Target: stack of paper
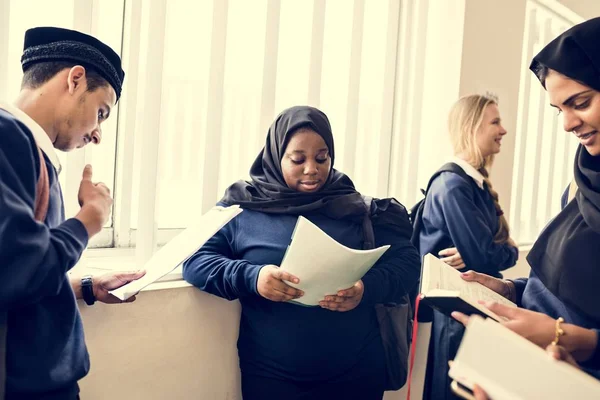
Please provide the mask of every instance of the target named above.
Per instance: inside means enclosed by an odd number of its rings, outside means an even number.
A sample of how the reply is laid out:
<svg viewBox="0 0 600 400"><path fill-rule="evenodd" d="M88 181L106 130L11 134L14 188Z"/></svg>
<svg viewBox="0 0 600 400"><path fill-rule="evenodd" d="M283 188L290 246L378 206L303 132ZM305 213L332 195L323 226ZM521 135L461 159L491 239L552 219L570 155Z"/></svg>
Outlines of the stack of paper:
<svg viewBox="0 0 600 400"><path fill-rule="evenodd" d="M146 270L146 275L140 279L113 291L111 293L120 299L125 300L134 295L147 286L169 273L197 252L204 244L208 240L231 220L242 212L242 209L237 206L232 206L227 208L219 207L215 207L201 217L195 225L188 228L171 240L164 246L158 250L142 268Z"/></svg>
<svg viewBox="0 0 600 400"><path fill-rule="evenodd" d="M300 280L299 284L286 283L304 291L304 295L293 301L306 305L317 305L327 295L335 295L337 291L351 287L374 265L390 246L385 246L370 250L357 250L346 247L336 241L304 217L300 216L292 236L292 241L281 264L280 268L296 276Z"/></svg>

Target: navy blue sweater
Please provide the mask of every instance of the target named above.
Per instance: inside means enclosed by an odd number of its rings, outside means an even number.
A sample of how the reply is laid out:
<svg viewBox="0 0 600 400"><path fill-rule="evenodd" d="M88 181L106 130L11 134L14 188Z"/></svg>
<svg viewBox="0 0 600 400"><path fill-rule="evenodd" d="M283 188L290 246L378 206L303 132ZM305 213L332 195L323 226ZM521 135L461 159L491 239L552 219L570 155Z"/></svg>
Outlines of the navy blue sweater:
<svg viewBox="0 0 600 400"><path fill-rule="evenodd" d="M50 183L50 195L49 208L45 224L35 222L33 215L36 182L39 172L39 158L31 131L7 112L0 110L0 309L8 312L7 363L6 399L56 399L75 398L78 392L77 381L89 371L89 360L84 341L82 325L75 298L66 273L78 260L87 243L87 233L81 222L75 219L64 220L63 202L57 173L52 164L46 159Z"/></svg>
<svg viewBox="0 0 600 400"><path fill-rule="evenodd" d="M183 267L183 276L188 282L212 294L232 300L239 298L242 308L238 346L242 374L308 382L324 381L331 382L358 379L381 381L385 373L384 355L374 308L377 303L399 301L416 283L419 273L419 258L408 237L397 237L385 229L375 227L376 246L393 245L363 279L365 289L362 301L354 310L346 312L334 312L317 307L306 307L264 299L257 293L257 279L260 268L268 264L280 265L289 242L298 217L290 215L277 215L245 210L206 243ZM336 220L320 214L305 216L344 246L360 249L362 244L362 226L345 220Z"/></svg>
<svg viewBox="0 0 600 400"><path fill-rule="evenodd" d="M494 244L494 235L498 228L498 220L493 199L488 190L482 190L472 178L466 179L459 175L451 172L443 172L432 182L426 197L423 212L423 227L420 233L420 249L422 257L429 252L438 257L438 252L448 247L456 247L461 255L466 266L462 271L473 270L500 278L500 272L514 265L518 257L518 249L507 244Z"/></svg>
<svg viewBox="0 0 600 400"><path fill-rule="evenodd" d="M519 279L514 281L516 288L518 305L524 308L546 314L554 318L563 317L566 323L577 325L585 328L595 330L600 340L600 324L585 316L563 302L551 292L547 288L532 270L528 279ZM600 380L600 343L598 343L595 351L591 358L580 365L588 372ZM568 187L561 199L562 208L566 207L567 201Z"/></svg>

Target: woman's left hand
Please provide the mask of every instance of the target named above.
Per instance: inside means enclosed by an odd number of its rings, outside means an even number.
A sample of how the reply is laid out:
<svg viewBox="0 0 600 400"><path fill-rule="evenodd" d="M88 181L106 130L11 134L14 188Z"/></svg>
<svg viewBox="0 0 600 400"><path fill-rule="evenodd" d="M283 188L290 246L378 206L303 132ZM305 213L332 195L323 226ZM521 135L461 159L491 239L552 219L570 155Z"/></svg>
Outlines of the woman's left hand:
<svg viewBox="0 0 600 400"><path fill-rule="evenodd" d="M323 308L333 311L345 312L356 308L362 299L364 291L364 285L361 279L355 285L350 288L338 291L337 295L330 295L325 297L325 299L318 304Z"/></svg>
<svg viewBox="0 0 600 400"><path fill-rule="evenodd" d="M457 270L464 269L466 266L463 260L461 255L456 247L451 247L453 248L448 248L443 250L438 253L438 256L443 257L439 259Z"/></svg>
<svg viewBox="0 0 600 400"><path fill-rule="evenodd" d="M555 320L545 314L520 308L512 307L493 302L486 302L485 305L489 310L501 317L505 317L507 319L500 322L501 324L539 346L544 348L554 340L555 330ZM453 312L452 316L466 326L469 317L459 312Z"/></svg>

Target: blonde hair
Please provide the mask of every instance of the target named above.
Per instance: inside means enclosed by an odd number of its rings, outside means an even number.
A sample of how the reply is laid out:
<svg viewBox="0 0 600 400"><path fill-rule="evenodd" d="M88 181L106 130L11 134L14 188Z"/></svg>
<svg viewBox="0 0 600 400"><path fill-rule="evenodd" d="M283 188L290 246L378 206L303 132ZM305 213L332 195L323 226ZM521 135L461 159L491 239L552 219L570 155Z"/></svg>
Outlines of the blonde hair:
<svg viewBox="0 0 600 400"><path fill-rule="evenodd" d="M499 226L494 238L495 243L503 244L509 241L509 226L499 203L499 197L497 192L493 188L490 180L488 171L491 167L494 159L493 155L483 157L480 149L477 144L476 137L483 120L485 109L492 104L498 105L498 100L496 96L491 94L483 95L469 95L461 97L452 107L449 114L448 126L451 142L455 155L461 155L465 158L467 162L475 168L484 176L484 180L493 199L498 219Z"/></svg>

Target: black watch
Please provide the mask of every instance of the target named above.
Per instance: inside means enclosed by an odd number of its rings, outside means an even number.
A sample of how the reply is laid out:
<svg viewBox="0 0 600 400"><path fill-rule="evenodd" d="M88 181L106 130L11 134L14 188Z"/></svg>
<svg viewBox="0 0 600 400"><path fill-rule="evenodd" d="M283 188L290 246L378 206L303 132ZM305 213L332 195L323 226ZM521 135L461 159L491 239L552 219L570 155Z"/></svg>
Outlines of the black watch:
<svg viewBox="0 0 600 400"><path fill-rule="evenodd" d="M91 275L87 275L87 276L82 277L81 282L82 295L84 300L86 304L91 306L95 303L96 299L93 292L93 279Z"/></svg>

